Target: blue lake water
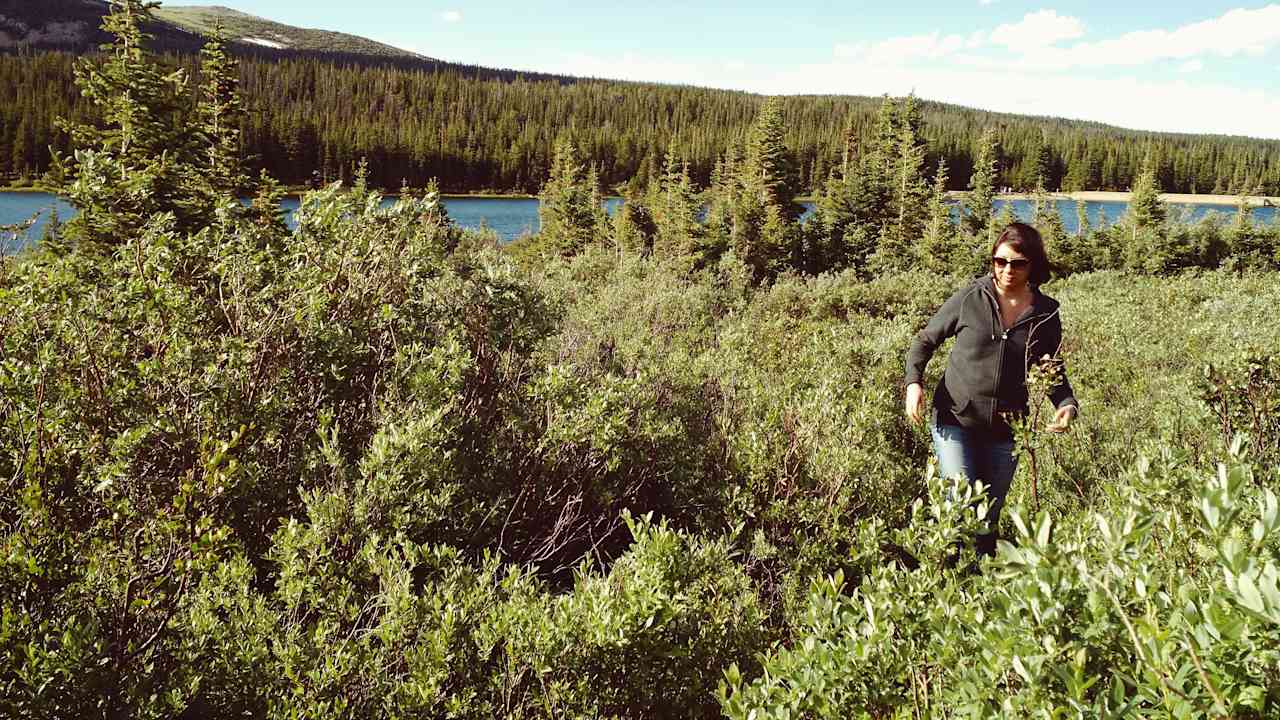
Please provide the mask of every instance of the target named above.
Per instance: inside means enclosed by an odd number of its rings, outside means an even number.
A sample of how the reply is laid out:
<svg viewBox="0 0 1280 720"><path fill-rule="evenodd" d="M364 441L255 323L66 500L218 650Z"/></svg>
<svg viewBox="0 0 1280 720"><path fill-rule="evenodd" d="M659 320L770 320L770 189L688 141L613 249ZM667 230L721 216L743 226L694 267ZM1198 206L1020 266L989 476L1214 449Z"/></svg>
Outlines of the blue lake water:
<svg viewBox="0 0 1280 720"><path fill-rule="evenodd" d="M456 224L467 229L490 228L505 242L539 230L538 200L527 198L493 198L449 197L444 200L447 211ZM0 242L5 252L11 252L39 238L53 211L63 220L73 217L75 212L67 203L52 195L44 193L0 192L0 226L15 225L36 216L36 223L22 236L0 230ZM1233 206L1194 204L1170 204L1171 216L1186 221L1195 221L1213 211L1229 218L1236 212ZM1124 202L1086 202L1086 210L1091 226L1098 227L1101 223L1112 224L1121 218L1127 206ZM1065 229L1073 233L1077 226L1076 203L1070 200L1058 200L1057 204ZM997 210L1007 203L1012 203L1015 213L1025 221L1033 216L1033 204L1026 200L997 200ZM1262 223L1276 223L1278 209L1274 207L1259 207L1252 210L1255 221ZM288 198L283 203L290 220L299 203L298 198ZM619 198L606 200L606 208L612 213L622 203ZM386 198L385 204L393 203L395 198Z"/></svg>

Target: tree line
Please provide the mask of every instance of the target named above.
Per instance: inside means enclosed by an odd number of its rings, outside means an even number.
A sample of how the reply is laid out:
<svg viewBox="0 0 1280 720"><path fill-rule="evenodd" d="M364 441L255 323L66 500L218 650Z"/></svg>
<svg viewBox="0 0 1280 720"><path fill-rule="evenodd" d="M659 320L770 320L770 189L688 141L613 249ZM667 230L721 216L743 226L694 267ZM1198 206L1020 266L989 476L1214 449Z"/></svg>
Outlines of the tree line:
<svg viewBox="0 0 1280 720"><path fill-rule="evenodd" d="M379 187L422 186L435 177L444 190L536 192L549 174L555 140L567 131L604 186L642 188L659 175L668 150L686 158L693 183L705 187L726 150L743 139L766 98L748 93L691 87L598 80L572 80L508 72L487 74L436 64L417 68L401 63L380 64L312 56L270 57L254 54L241 57L239 79L247 106L240 123L240 150L251 168L263 169L290 186L351 179L362 157L369 159L370 183ZM983 129L994 126L998 148L996 187L1031 191L1041 177L1046 190L1129 190L1142 167L1151 164L1160 188L1167 192L1280 194L1280 141L1125 130L1090 122L998 114L922 100L917 103L925 130L927 168L943 160L949 169L947 190L969 186ZM50 167L50 151L65 152L71 140L55 126L55 116L96 122L95 109L79 97L73 79L74 55L57 52L27 52L0 56L0 176L12 182L36 178ZM848 96L792 96L781 99L785 143L802 192L815 191L835 168L872 152L880 99ZM196 56L168 53L163 61L194 74Z"/></svg>
<svg viewBox="0 0 1280 720"><path fill-rule="evenodd" d="M555 257L573 257L593 246L662 259L689 269L715 267L728 257L744 265L754 283L767 284L788 273L812 276L849 270L868 278L921 267L937 274L980 274L988 269L990 249L1001 230L1017 219L1010 204L996 212L1001 146L994 126L981 132L966 194L957 209L946 194L952 177L944 158L930 168L927 125L919 102L911 97L882 100L873 130L860 157L847 156L813 191L812 213L801 223L803 208L794 200L802 189L801 176L787 147L782 98L768 98L743 141L730 147L714 166L707 188L698 190L687 158L669 150L657 177L644 189L623 188L624 203L611 218L603 210L598 170L589 164L568 133L557 141L550 175L540 194L540 233L513 242L507 249L526 264L540 265ZM1042 169L1032 185L1033 223L1040 229L1059 275L1107 268L1162 275L1190 268L1275 269L1280 266L1280 247L1275 229L1255 225L1243 196L1229 225L1215 215L1194 226L1175 221L1160 198L1157 153L1150 152L1134 180L1128 210L1121 216L1090 221L1083 201L1076 201L1078 227L1073 236L1066 231Z"/></svg>

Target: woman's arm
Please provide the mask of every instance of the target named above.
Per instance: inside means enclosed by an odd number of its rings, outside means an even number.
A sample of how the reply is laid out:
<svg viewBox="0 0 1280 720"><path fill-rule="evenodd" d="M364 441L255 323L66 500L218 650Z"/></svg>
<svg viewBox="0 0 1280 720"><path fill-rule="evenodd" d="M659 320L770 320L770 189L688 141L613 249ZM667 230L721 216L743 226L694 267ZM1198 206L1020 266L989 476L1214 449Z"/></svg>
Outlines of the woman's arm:
<svg viewBox="0 0 1280 720"><path fill-rule="evenodd" d="M904 412L911 423L920 423L924 416L924 393L922 382L925 369L937 347L947 338L955 334L959 320L961 307L969 288L965 288L953 295L937 312L916 336L906 355L906 360Z"/></svg>
<svg viewBox="0 0 1280 720"><path fill-rule="evenodd" d="M963 303L971 288L967 287L953 294L934 315L922 330L917 333L906 355L905 364L906 368L904 386L921 385L926 367L934 352L941 343L956 333Z"/></svg>
<svg viewBox="0 0 1280 720"><path fill-rule="evenodd" d="M1068 379L1065 363L1061 365L1060 381L1050 390L1049 397L1056 409L1060 410L1067 405L1074 406L1078 412L1078 403ZM1046 323L1046 330L1048 334L1048 347L1053 348L1053 356L1061 361L1060 351L1062 339L1062 329L1060 317L1056 312Z"/></svg>
<svg viewBox="0 0 1280 720"><path fill-rule="evenodd" d="M1046 428L1053 432L1064 432L1079 413L1079 405L1068 379L1065 363L1060 366L1059 382L1049 391L1049 398L1056 409L1055 414ZM1053 356L1061 361L1060 351L1062 336L1062 329L1060 317L1056 311L1045 324L1047 347L1053 348Z"/></svg>

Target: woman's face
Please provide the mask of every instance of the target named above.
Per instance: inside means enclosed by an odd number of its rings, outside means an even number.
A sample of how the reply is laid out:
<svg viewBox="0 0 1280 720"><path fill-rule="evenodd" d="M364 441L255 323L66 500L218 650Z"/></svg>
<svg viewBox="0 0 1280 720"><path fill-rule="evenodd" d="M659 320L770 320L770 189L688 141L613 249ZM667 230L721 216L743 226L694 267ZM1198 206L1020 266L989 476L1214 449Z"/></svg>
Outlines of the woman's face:
<svg viewBox="0 0 1280 720"><path fill-rule="evenodd" d="M1006 243L999 246L992 255L992 270L996 285L1002 292L1021 292L1026 286L1031 273L1031 260L1021 253Z"/></svg>

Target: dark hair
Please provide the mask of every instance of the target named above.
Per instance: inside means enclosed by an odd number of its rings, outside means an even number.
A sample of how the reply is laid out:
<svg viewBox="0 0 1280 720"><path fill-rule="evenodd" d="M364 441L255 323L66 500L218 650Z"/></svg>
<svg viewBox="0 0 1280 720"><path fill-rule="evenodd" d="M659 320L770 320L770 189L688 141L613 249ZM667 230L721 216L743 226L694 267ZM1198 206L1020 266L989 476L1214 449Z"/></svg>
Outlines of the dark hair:
<svg viewBox="0 0 1280 720"><path fill-rule="evenodd" d="M1050 280L1050 266L1041 236L1035 228L1025 223L1015 222L1009 224L1000 234L992 247L991 254L993 258L1000 245L1007 245L1029 259L1031 264L1029 283L1038 286Z"/></svg>

